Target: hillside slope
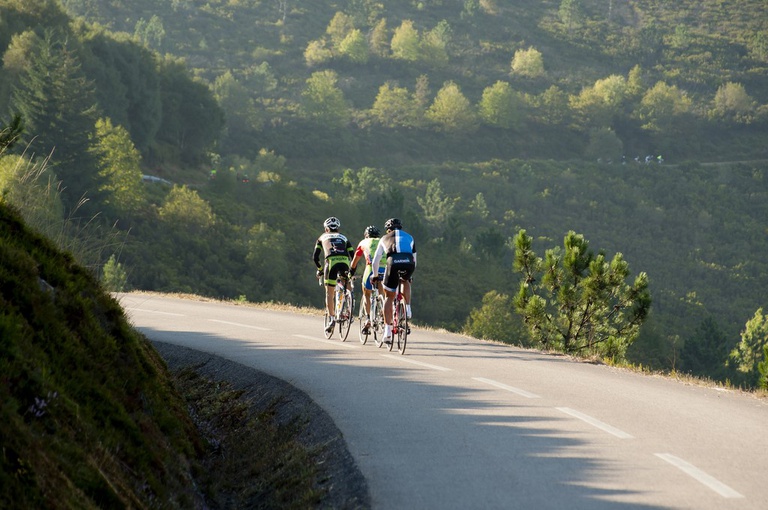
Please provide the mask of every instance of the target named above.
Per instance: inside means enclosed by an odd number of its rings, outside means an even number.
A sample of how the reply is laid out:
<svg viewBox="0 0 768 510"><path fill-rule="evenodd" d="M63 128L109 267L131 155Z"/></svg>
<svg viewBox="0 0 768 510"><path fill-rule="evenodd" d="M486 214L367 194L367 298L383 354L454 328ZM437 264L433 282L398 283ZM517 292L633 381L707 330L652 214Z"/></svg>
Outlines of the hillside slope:
<svg viewBox="0 0 768 510"><path fill-rule="evenodd" d="M173 390L164 363L150 344L130 327L119 304L101 289L93 277L50 243L30 231L13 211L0 203L0 419L1 454L0 459L0 508L150 508L153 501L166 501L166 508L189 508L199 505L201 498L193 490L190 460L200 453L203 445L177 393Z"/></svg>
<svg viewBox="0 0 768 510"><path fill-rule="evenodd" d="M302 392L279 380L233 362L170 345L153 345L129 325L121 307L83 268L25 225L15 211L0 202L0 447L0 509L179 508L307 508L312 506L353 509L370 507L367 486L338 429L328 415Z"/></svg>

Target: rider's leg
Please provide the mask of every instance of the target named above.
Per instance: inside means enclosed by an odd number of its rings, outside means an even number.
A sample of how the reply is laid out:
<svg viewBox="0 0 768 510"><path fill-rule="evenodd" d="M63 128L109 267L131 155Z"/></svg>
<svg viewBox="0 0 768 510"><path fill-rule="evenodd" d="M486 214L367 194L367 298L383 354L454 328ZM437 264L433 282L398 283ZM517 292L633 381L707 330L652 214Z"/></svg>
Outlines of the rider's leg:
<svg viewBox="0 0 768 510"><path fill-rule="evenodd" d="M384 337L390 337L393 323L393 307L395 292L385 289L386 297L384 307L385 329Z"/></svg>
<svg viewBox="0 0 768 510"><path fill-rule="evenodd" d="M330 317L335 317L334 295L335 285L326 285L326 308Z"/></svg>
<svg viewBox="0 0 768 510"><path fill-rule="evenodd" d="M368 318L370 318L371 304L371 297L372 291L364 288L363 290L363 294L364 296L363 301L365 313Z"/></svg>
<svg viewBox="0 0 768 510"><path fill-rule="evenodd" d="M411 284L409 280L404 280L401 284L401 290L404 300L406 307L406 314L408 319L410 319L412 314L411 311Z"/></svg>

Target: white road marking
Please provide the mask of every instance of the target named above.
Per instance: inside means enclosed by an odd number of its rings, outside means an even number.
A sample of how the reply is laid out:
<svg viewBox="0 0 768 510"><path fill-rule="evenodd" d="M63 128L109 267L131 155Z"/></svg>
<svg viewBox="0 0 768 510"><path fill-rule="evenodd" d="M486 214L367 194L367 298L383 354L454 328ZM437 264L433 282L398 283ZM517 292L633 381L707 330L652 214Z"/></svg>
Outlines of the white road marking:
<svg viewBox="0 0 768 510"><path fill-rule="evenodd" d="M451 369L427 363L417 361L412 359L406 358L401 355L382 354L382 357L393 359L404 362L413 364L436 370L443 371L451 371Z"/></svg>
<svg viewBox="0 0 768 510"><path fill-rule="evenodd" d="M518 388L511 386L489 379L479 377L475 377L472 379L481 382L494 386L530 399L541 398L540 396Z"/></svg>
<svg viewBox="0 0 768 510"><path fill-rule="evenodd" d="M657 453L656 456L678 468L704 485L717 493L724 498L744 498L744 496L734 490L713 477L685 461L677 457L667 453Z"/></svg>
<svg viewBox="0 0 768 510"><path fill-rule="evenodd" d="M587 415L572 409L564 407L555 408L562 412L577 418L589 424L621 439L631 439L634 437L629 434L607 424Z"/></svg>
<svg viewBox="0 0 768 510"><path fill-rule="evenodd" d="M213 319L209 319L209 321L224 324L241 327L246 328L254 329L262 331L270 331L270 329L246 324L239 323L220 320Z"/></svg>
<svg viewBox="0 0 768 510"><path fill-rule="evenodd" d="M153 310L137 308L128 308L128 310L131 310L146 313L151 313L165 315L180 317L184 317L186 315L175 313L165 312Z"/></svg>
<svg viewBox="0 0 768 510"><path fill-rule="evenodd" d="M321 338L314 337L306 335L301 335L295 334L292 336L296 337L315 341L325 343L336 346L340 346L348 348L358 348L357 344L353 342L342 342L339 340L333 340Z"/></svg>

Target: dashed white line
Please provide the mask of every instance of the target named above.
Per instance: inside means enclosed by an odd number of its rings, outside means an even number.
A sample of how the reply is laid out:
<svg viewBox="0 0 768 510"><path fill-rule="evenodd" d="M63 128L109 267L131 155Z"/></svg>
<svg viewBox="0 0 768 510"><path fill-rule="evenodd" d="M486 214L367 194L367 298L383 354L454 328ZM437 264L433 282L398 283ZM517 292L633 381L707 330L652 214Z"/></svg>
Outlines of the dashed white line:
<svg viewBox="0 0 768 510"><path fill-rule="evenodd" d="M669 463L681 470L721 496L725 498L743 498L744 496L703 471L697 468L691 464L677 457L667 453L657 453L656 456Z"/></svg>
<svg viewBox="0 0 768 510"><path fill-rule="evenodd" d="M440 371L451 371L451 369L431 364L418 361L412 359L406 358L401 355L396 355L382 354L382 357L384 357L424 367Z"/></svg>
<svg viewBox="0 0 768 510"><path fill-rule="evenodd" d="M263 331L270 331L270 329L246 324L239 323L220 320L213 319L209 319L210 322L214 322L224 324L235 326Z"/></svg>
<svg viewBox="0 0 768 510"><path fill-rule="evenodd" d="M472 379L481 382L494 386L530 399L541 398L540 396L518 388L511 386L489 379L479 377L475 377Z"/></svg>
<svg viewBox="0 0 768 510"><path fill-rule="evenodd" d="M324 343L332 345L337 346L355 349L359 348L357 343L351 342L342 342L339 340L335 340L323 339L306 335L295 334L292 336L296 337Z"/></svg>
<svg viewBox="0 0 768 510"><path fill-rule="evenodd" d="M566 407L557 407L556 409L564 413L577 418L593 426L617 437L621 439L631 439L634 437L629 434L596 419L580 412Z"/></svg>

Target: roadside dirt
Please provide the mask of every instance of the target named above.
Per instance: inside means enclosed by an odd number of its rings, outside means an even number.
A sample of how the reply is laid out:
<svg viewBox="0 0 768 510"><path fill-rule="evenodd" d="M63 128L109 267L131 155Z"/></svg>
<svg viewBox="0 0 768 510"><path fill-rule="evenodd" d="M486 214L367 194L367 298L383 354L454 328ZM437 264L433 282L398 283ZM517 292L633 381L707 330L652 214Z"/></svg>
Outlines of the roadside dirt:
<svg viewBox="0 0 768 510"><path fill-rule="evenodd" d="M188 368L192 369L199 375L214 381L227 381L233 388L244 391L243 397L250 401L255 413L262 412L277 402L276 419L278 423L288 424L298 419L306 423L297 440L309 450L315 452L316 464L321 474L318 478L320 486L326 495L317 507L347 510L371 508L368 485L349 452L343 436L326 412L301 391L281 380L240 364L213 355L174 345L160 342L152 342L172 372Z"/></svg>

